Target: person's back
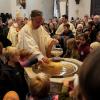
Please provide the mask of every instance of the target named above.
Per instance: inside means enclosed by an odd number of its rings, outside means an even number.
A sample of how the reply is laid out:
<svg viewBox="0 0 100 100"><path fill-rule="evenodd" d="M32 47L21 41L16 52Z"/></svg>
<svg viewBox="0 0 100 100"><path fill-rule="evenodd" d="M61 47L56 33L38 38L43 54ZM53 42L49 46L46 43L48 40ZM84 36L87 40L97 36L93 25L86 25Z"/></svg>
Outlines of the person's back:
<svg viewBox="0 0 100 100"><path fill-rule="evenodd" d="M22 66L18 66L20 65L16 63L16 67L8 65L1 66L4 67L0 70L2 71L0 74L0 97L2 98L5 93L11 90L13 90L17 92L19 94L20 98L22 98L21 100L23 100L24 97L25 100L25 96L28 92L28 87L25 80L24 76L24 72L23 68L20 67Z"/></svg>
<svg viewBox="0 0 100 100"><path fill-rule="evenodd" d="M100 16L99 15L95 15L93 19L95 26L90 35L91 43L95 41L96 39L96 35L100 30Z"/></svg>
<svg viewBox="0 0 100 100"><path fill-rule="evenodd" d="M80 68L79 77L79 84L80 92L83 98L85 98L82 100L100 100L100 76L99 78L100 74L100 48L97 49L97 50L92 53L84 60L83 64Z"/></svg>

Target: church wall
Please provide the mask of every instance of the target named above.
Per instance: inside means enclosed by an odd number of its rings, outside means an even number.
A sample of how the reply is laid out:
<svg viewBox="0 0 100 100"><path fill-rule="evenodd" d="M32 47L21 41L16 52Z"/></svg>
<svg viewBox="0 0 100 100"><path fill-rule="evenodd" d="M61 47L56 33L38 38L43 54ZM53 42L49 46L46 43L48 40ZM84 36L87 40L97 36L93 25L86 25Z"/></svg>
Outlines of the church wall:
<svg viewBox="0 0 100 100"><path fill-rule="evenodd" d="M61 0L60 3L60 12L61 16L65 14L66 14L66 0Z"/></svg>
<svg viewBox="0 0 100 100"><path fill-rule="evenodd" d="M75 0L68 0L68 15L70 20L71 17L75 17L76 19L77 15L76 12L78 11L77 8L77 4L76 6Z"/></svg>
<svg viewBox="0 0 100 100"><path fill-rule="evenodd" d="M75 0L69 0L68 6L69 4L68 8L69 12L68 10L69 18L70 19L72 17L76 17L74 18L78 17L82 17L86 14L90 15L90 10L91 0L80 0L80 4L78 5L77 6Z"/></svg>
<svg viewBox="0 0 100 100"><path fill-rule="evenodd" d="M79 11L79 16L82 17L86 14L88 14L90 17L90 12L91 4L91 0L80 0Z"/></svg>
<svg viewBox="0 0 100 100"><path fill-rule="evenodd" d="M30 4L31 2L30 6L30 10L27 11L30 11L34 9L37 9L43 11L43 13L44 17L47 21L48 19L53 17L53 0L30 0Z"/></svg>
<svg viewBox="0 0 100 100"><path fill-rule="evenodd" d="M16 0L0 0L0 14L2 12L7 13L5 12L12 13L13 17L16 17L16 12L19 11L20 11L21 15L21 16L28 17L29 17L31 10L34 10L35 9L43 11L43 13L44 17L47 21L48 19L53 17L53 0L26 0L26 9L24 9L16 4Z"/></svg>
<svg viewBox="0 0 100 100"><path fill-rule="evenodd" d="M53 0L26 0L27 4L26 2L26 9L23 9L18 6L16 6L16 0L0 0L0 12L5 12L3 13L9 12L7 13L12 13L13 17L17 16L16 15L16 11L19 10L20 10L23 16L29 17L29 15L31 11L31 10L36 9L43 11L44 17L47 21L48 19L53 17ZM78 5L76 5L75 0L69 0L68 5L68 11L69 19L72 17L82 17L86 14L90 15L90 8L91 0L80 0L80 4ZM60 4L61 14L62 15L66 13L66 0L61 0Z"/></svg>
<svg viewBox="0 0 100 100"><path fill-rule="evenodd" d="M3 13L1 12L6 13L11 13L11 9L10 2L11 4L10 0L0 0L0 13Z"/></svg>
<svg viewBox="0 0 100 100"><path fill-rule="evenodd" d="M31 12L31 10L38 9L36 10L41 10L43 13L45 19L48 20L48 19L53 17L53 0L26 0L26 9L21 8L20 6L16 6L16 0L11 0L11 3L12 13L15 18L16 14L16 11L20 11L21 15L23 15L25 17L29 17L29 16Z"/></svg>

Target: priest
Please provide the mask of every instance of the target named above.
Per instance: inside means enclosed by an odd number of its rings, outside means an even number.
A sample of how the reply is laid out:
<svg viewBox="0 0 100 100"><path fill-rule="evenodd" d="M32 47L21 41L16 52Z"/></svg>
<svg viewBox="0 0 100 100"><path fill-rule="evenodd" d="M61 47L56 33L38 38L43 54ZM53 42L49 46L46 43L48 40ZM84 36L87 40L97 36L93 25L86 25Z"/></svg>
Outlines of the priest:
<svg viewBox="0 0 100 100"><path fill-rule="evenodd" d="M52 39L49 34L50 33L46 32L42 25L43 21L43 17L42 12L37 10L33 10L31 13L31 19L20 31L18 35L18 41L17 48L22 49L26 49L30 52L32 53L32 58L35 57L37 57L38 61L48 63L48 57L50 57L50 53L53 45L57 44L59 42L55 39Z"/></svg>

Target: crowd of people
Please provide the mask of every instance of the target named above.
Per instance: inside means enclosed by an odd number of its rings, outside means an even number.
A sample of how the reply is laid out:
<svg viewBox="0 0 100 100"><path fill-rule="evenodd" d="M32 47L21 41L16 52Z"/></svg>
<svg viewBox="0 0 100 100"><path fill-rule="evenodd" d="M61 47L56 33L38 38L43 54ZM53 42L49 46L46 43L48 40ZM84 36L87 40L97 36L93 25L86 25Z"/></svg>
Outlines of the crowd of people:
<svg viewBox="0 0 100 100"><path fill-rule="evenodd" d="M30 83L30 87L28 87L28 85L25 79L24 74L24 67L26 67L38 62L41 64L42 63L49 63L49 57L52 57L51 52L51 51L53 47L60 48L56 46L59 44L63 51L63 53L61 57L73 58L82 61L83 63L82 67L80 68L79 79L79 84L77 88L78 92L78 93L74 94L76 93L71 94L75 99L80 100L93 100L97 99L97 96L99 99L99 85L95 83L92 84L92 82L96 76L94 75L99 75L98 69L99 63L99 56L100 38L100 16L98 15L97 15L90 17L87 15L84 16L84 18L79 18L75 19L72 17L71 21L68 20L68 16L63 14L61 18L54 17L47 22L46 23L44 18L43 20L43 15L41 11L35 10L33 10L30 15L31 19L20 17L15 18L17 19L12 19L12 17L8 18L5 22L1 16L0 18L0 100L8 100L7 97L15 95L16 99L8 99L11 100L27 100L25 99L30 100L34 97L34 100L51 100L52 96L49 95L50 87L50 81L48 76L42 73L38 74L32 79ZM68 80L64 83L65 87L66 85L70 81ZM70 97L67 90L66 95ZM65 99L59 99L62 100L67 100ZM96 72L94 72L94 67ZM58 100L56 99L58 98L54 99L52 100ZM99 80L98 78L97 83ZM94 61L94 63L91 62ZM95 61L93 60L96 59ZM97 68L96 66L97 63ZM95 90L98 89L97 91ZM12 91L10 92L7 91ZM72 95L75 94L74 96Z"/></svg>

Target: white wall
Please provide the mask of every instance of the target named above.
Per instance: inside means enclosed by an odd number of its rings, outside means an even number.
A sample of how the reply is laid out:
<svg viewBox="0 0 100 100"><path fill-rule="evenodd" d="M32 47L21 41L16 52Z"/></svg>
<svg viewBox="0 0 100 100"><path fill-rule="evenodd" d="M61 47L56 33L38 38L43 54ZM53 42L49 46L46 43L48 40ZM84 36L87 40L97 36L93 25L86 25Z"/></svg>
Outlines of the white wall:
<svg viewBox="0 0 100 100"><path fill-rule="evenodd" d="M61 0L60 3L60 12L61 16L65 14L66 14L66 0Z"/></svg>
<svg viewBox="0 0 100 100"><path fill-rule="evenodd" d="M0 0L0 12L5 12L3 13L9 12L7 13L12 13L13 17L17 16L16 15L16 11L19 10L21 10L21 11L23 15L28 17L31 11L32 10L37 9L43 11L44 17L47 21L48 19L53 17L53 0L26 0L27 2L26 8L25 10L21 9L18 8L20 7L16 6L16 0ZM67 0L69 1L68 6L69 4L68 9L69 20L71 17L82 17L86 14L90 15L90 8L91 0L80 0L80 4L78 5L76 5L75 0ZM62 15L66 13L66 0L61 0L60 4L61 14Z"/></svg>
<svg viewBox="0 0 100 100"><path fill-rule="evenodd" d="M79 16L82 17L86 14L88 14L90 16L91 3L91 0L80 0L80 4L79 7L80 11L79 12Z"/></svg>
<svg viewBox="0 0 100 100"><path fill-rule="evenodd" d="M16 5L16 0L0 0L0 14L2 12L7 13L5 12L12 13L12 16L15 17L16 17L16 12L19 11L20 11L21 16L22 16L26 17L24 16L28 17L29 17L29 16L31 12L31 10L38 9L36 10L41 10L43 13L45 19L48 20L48 19L53 17L53 0L26 0L27 4L26 2L26 9L20 9L20 7Z"/></svg>
<svg viewBox="0 0 100 100"><path fill-rule="evenodd" d="M11 5L10 7L11 1L9 0L0 0L0 13L3 12L4 13L8 13L6 12L11 13Z"/></svg>
<svg viewBox="0 0 100 100"><path fill-rule="evenodd" d="M29 16L31 12L31 10L35 10L35 9L43 11L43 13L44 17L47 21L48 19L53 17L53 0L26 0L27 4L26 2L26 9L18 9L21 7L17 6L16 5L16 0L11 0L11 5L13 17L17 16L16 15L16 11L20 11L21 15L23 15L25 18L25 16L28 17L29 17Z"/></svg>
<svg viewBox="0 0 100 100"><path fill-rule="evenodd" d="M46 20L53 17L53 0L29 0L27 4L28 4L28 11L30 14L31 10L37 9L38 10L44 11L43 12L44 17Z"/></svg>
<svg viewBox="0 0 100 100"><path fill-rule="evenodd" d="M11 2L10 7L11 5L11 12L13 17L15 17L16 11L16 1L14 0L10 0Z"/></svg>
<svg viewBox="0 0 100 100"><path fill-rule="evenodd" d="M72 17L76 17L74 18L78 17L82 17L86 14L90 15L90 10L91 0L80 0L80 4L78 5L77 6L75 0L69 0L69 4L68 8L69 10L68 15L69 13L69 19Z"/></svg>
<svg viewBox="0 0 100 100"><path fill-rule="evenodd" d="M72 17L76 17L76 9L77 11L76 6L75 0L69 0L68 3L68 13L69 19Z"/></svg>

